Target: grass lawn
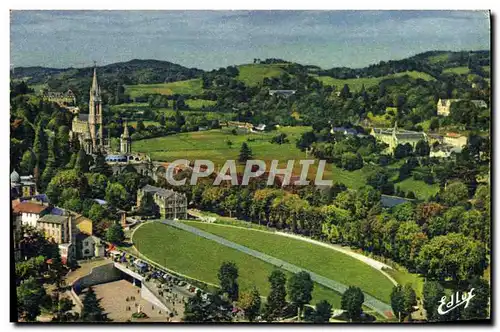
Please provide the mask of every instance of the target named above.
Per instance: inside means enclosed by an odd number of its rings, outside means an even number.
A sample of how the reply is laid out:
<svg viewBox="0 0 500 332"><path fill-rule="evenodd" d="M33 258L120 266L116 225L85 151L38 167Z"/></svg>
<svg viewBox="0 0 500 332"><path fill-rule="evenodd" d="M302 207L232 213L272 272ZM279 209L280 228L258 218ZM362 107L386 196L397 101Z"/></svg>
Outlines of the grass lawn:
<svg viewBox="0 0 500 332"><path fill-rule="evenodd" d="M185 116L205 116L209 120L214 120L227 121L233 119L235 113L226 113L209 111L205 110L201 110L201 106L207 106L212 105L216 102L202 99L187 99L186 102L191 108L188 110L183 110L179 112ZM165 117L171 117L175 116L176 111L174 111L172 107L166 108L151 108L148 103L130 103L126 104L112 105L110 108L112 112L129 111L143 111L147 109L151 109L156 112L160 113L164 113Z"/></svg>
<svg viewBox="0 0 500 332"><path fill-rule="evenodd" d="M428 59L430 63L434 64L442 62L444 62L448 61L449 57L449 55L448 53L444 53L442 54L434 55L429 57Z"/></svg>
<svg viewBox="0 0 500 332"><path fill-rule="evenodd" d="M269 289L268 277L275 267L256 258L201 237L160 223L151 223L140 226L136 231L133 238L134 244L139 251L150 259L170 269L208 283L218 284L217 272L223 261L233 261L238 265L240 291L248 289L255 285L262 296L267 296ZM312 304L325 299L336 307L340 308L340 295L333 291L315 283ZM289 278L291 273L285 272Z"/></svg>
<svg viewBox="0 0 500 332"><path fill-rule="evenodd" d="M439 185L437 184L429 185L424 182L420 180L415 180L410 177L400 182L393 184L397 187L400 187L400 189L406 192L413 191L418 199L424 200L434 195L439 192Z"/></svg>
<svg viewBox="0 0 500 332"><path fill-rule="evenodd" d="M376 85L381 81L385 79L404 76L407 75L415 79L423 79L427 81L435 79L428 74L422 72L412 71L406 71L408 72L403 72L381 77L365 78L341 79L337 79L332 77L326 76L317 76L315 77L326 85L336 86L338 91L345 85L343 84L348 84L351 91L359 91L363 85L367 88Z"/></svg>
<svg viewBox="0 0 500 332"><path fill-rule="evenodd" d="M464 67L456 67L448 68L443 70L444 73L451 73L455 74L460 75L468 74L469 72L469 68L466 66L462 66Z"/></svg>
<svg viewBox="0 0 500 332"><path fill-rule="evenodd" d="M148 127L150 125L157 126L161 125L158 122L154 121L143 120L143 123L145 127ZM136 128L137 124L137 121L129 121L128 124L134 128Z"/></svg>
<svg viewBox="0 0 500 332"><path fill-rule="evenodd" d="M286 71L282 68L288 64L248 64L244 65L238 66L239 72L237 79L243 82L249 86L254 86L258 84L263 82L264 78L278 77Z"/></svg>
<svg viewBox="0 0 500 332"><path fill-rule="evenodd" d="M347 255L334 250L296 239L286 237L271 233L263 232L247 228L239 228L196 222L188 222L190 225L248 247L304 268L341 283L359 287L365 292L385 302L390 304L390 294L393 286L392 282L379 271L360 261Z"/></svg>
<svg viewBox="0 0 500 332"><path fill-rule="evenodd" d="M388 269L384 271L386 272L398 282L398 284L403 285L410 283L415 291L417 296L418 297L422 298L423 290L424 278L418 274L410 273L405 271L394 269Z"/></svg>
<svg viewBox="0 0 500 332"><path fill-rule="evenodd" d="M149 153L153 160L162 161L172 161L178 159L194 160L199 159L207 159L213 161L218 169L229 159L237 160L242 143L246 141L253 153L254 158L268 161L268 168L272 159L280 160L280 167L285 167L288 160L296 160L293 174L300 175L301 168L298 160L306 159L306 155L295 146L296 139L304 132L310 130L310 127L283 127L278 130L268 133L249 133L233 135L229 128L199 132L182 133L165 137L153 138L134 142L134 151ZM323 179L331 179L335 182L340 182L351 188L361 188L366 182L365 169L350 172L340 169L331 164L326 164ZM280 132L286 133L290 142L280 145L270 143L270 139ZM318 163L310 166L310 175L315 177ZM243 169L244 165L238 165L239 170ZM229 141L233 142L231 147L226 143Z"/></svg>
<svg viewBox="0 0 500 332"><path fill-rule="evenodd" d="M182 94L198 95L203 92L201 79L191 79L187 80L167 83L150 84L146 84L130 85L125 86L125 93L130 95L131 99L139 96L143 96L147 94L163 94L165 95Z"/></svg>
<svg viewBox="0 0 500 332"><path fill-rule="evenodd" d="M189 99L185 101L187 102L186 103L190 108L191 109L201 109L202 107L206 107L215 105L217 102L212 100L198 99Z"/></svg>

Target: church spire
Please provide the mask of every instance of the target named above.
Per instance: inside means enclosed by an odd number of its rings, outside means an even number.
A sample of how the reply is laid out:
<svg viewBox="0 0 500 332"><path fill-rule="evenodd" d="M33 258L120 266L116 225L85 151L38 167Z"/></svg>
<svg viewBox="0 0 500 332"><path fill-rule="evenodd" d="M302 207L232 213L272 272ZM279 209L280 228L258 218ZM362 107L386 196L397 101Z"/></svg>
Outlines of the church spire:
<svg viewBox="0 0 500 332"><path fill-rule="evenodd" d="M124 125L124 129L123 136L124 138L128 138L130 135L129 136L128 122L129 121L125 120Z"/></svg>
<svg viewBox="0 0 500 332"><path fill-rule="evenodd" d="M93 80L92 83L91 92L98 92L98 87L99 89L97 82L96 63L94 60L94 62Z"/></svg>

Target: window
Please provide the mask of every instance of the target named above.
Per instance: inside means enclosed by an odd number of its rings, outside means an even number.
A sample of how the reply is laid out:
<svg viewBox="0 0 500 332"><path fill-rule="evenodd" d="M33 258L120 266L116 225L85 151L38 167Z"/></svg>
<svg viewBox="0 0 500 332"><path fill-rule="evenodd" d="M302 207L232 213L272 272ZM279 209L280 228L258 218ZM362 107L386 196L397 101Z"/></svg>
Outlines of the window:
<svg viewBox="0 0 500 332"><path fill-rule="evenodd" d="M84 255L90 255L90 250L89 249L85 249L84 251Z"/></svg>

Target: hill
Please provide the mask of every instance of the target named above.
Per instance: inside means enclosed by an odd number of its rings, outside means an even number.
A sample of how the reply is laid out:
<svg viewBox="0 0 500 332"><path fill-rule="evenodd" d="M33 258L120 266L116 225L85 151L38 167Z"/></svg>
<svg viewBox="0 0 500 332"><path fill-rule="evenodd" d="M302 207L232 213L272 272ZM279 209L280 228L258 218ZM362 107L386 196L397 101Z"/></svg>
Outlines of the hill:
<svg viewBox="0 0 500 332"><path fill-rule="evenodd" d="M249 86L254 86L258 84L263 82L264 78L278 77L282 74L286 72L287 63L277 63L273 64L252 64L242 65L238 66L239 74L236 78Z"/></svg>
<svg viewBox="0 0 500 332"><path fill-rule="evenodd" d="M125 62L115 63L103 66L97 66L100 80L121 80L125 84L162 83L183 80L198 77L204 72L199 69L186 67L166 61L156 60L144 60L135 59ZM39 67L15 67L11 76L14 79L22 79L26 80L28 84L33 84L48 83L52 80L60 80L64 79L70 81L82 79L87 79L92 76L93 66L81 68L66 68L62 69Z"/></svg>
<svg viewBox="0 0 500 332"><path fill-rule="evenodd" d="M317 71L319 76L329 76L334 78L343 79L367 77L380 77L408 71L416 71L425 73L437 78L446 68L476 66L478 67L490 65L490 51L462 51L458 52L446 51L431 51L418 54L404 59L398 60L384 61L361 68L354 69L345 67L335 67L330 69Z"/></svg>

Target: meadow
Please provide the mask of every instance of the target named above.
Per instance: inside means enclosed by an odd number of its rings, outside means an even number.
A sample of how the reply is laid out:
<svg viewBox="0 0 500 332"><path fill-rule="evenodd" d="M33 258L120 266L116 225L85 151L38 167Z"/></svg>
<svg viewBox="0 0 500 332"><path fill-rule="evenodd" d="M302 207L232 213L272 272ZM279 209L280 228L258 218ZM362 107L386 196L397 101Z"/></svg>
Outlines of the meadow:
<svg viewBox="0 0 500 332"><path fill-rule="evenodd" d="M280 167L285 167L288 160L296 160L293 174L300 175L301 166L297 161L301 159L315 159L298 149L294 144L303 132L309 131L311 127L281 127L277 131L268 133L240 133L233 135L230 128L197 132L182 133L175 135L144 140L134 142L134 150L139 152L148 153L154 161L172 161L178 159L194 160L199 159L207 159L213 161L218 170L228 159L237 160L242 143L246 142L253 152L254 158L268 161L268 167L271 160L280 160ZM363 186L366 178L364 169L351 172L340 169L331 163L325 166L324 179L331 179L335 182L343 183L348 187L357 189ZM270 143L271 138L281 132L288 135L289 143L279 145ZM310 176L316 176L318 162L310 167ZM245 165L238 165L239 170ZM230 140L231 145L227 144Z"/></svg>
<svg viewBox="0 0 500 332"><path fill-rule="evenodd" d="M283 67L288 64L247 64L238 66L239 72L237 79L243 82L249 86L254 86L263 82L264 78L279 77L282 73L286 73Z"/></svg>
<svg viewBox="0 0 500 332"><path fill-rule="evenodd" d="M386 76L378 77L369 77L346 79L339 79L328 76L319 76L313 75L325 85L335 86L339 91L347 83L351 91L360 91L363 85L366 88L377 85L382 80L391 78L400 77L407 75L415 79L422 79L427 81L435 79L428 74L422 72L414 71L408 71Z"/></svg>
<svg viewBox="0 0 500 332"><path fill-rule="evenodd" d="M363 291L385 302L390 304L390 295L393 286L392 282L379 271L356 259L340 252L311 243L267 232L246 228L230 227L222 225L197 222L186 222L192 226L272 256L304 268L323 276L347 285L360 287Z"/></svg>
<svg viewBox="0 0 500 332"><path fill-rule="evenodd" d="M160 223L149 223L140 226L133 235L133 242L137 250L153 261L170 269L207 283L218 284L217 273L220 266L224 261L234 261L240 270L238 280L241 291L250 289L254 284L262 296L267 296L270 290L268 277L275 267L256 258L201 237ZM316 303L322 300L327 300L337 308L340 308L340 295L334 291L315 283L312 303ZM289 278L291 273L284 271Z"/></svg>
<svg viewBox="0 0 500 332"><path fill-rule="evenodd" d="M147 84L129 85L125 86L125 93L130 95L131 99L132 98L143 96L149 94L162 94L166 95L181 94L200 95L203 91L201 79L192 79L190 80L178 81L169 83Z"/></svg>

